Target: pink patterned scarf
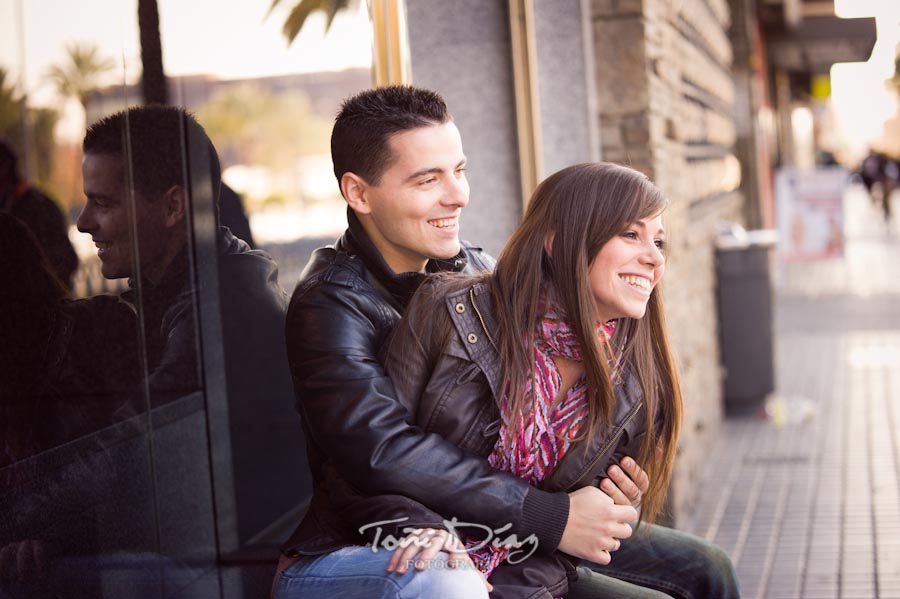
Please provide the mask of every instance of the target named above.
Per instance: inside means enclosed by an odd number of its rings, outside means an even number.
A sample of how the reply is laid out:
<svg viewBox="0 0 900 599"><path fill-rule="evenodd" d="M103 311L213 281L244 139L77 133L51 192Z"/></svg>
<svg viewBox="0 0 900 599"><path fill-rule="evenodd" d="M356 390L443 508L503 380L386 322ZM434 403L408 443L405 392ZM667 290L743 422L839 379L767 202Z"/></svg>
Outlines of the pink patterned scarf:
<svg viewBox="0 0 900 599"><path fill-rule="evenodd" d="M557 305L550 303L538 323L534 341L534 377L527 379L524 394L533 400L532 411L516 415L515 427L510 426L510 415L506 395L500 400L501 424L498 440L488 460L493 467L516 475L535 485L551 474L570 448L573 438L577 437L588 411L586 396L586 383L584 373L558 403L553 402L560 392L562 378L553 357L582 362L581 348L562 311ZM476 566L487 576L509 555L509 548L486 546L470 553ZM608 341L615 329L615 321L598 326L597 332L604 341ZM469 547L476 545L476 541L469 541Z"/></svg>

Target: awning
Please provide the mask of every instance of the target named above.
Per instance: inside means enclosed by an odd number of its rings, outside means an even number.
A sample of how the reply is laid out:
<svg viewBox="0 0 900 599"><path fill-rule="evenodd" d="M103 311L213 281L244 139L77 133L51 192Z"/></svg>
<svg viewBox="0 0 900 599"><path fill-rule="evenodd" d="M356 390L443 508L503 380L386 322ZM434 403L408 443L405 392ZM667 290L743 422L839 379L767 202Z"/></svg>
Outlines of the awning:
<svg viewBox="0 0 900 599"><path fill-rule="evenodd" d="M833 64L845 62L863 62L868 61L877 38L876 21L874 17L845 19L834 16L806 16L795 28L780 27L766 29L766 43L770 62L777 67L790 72L827 73Z"/></svg>

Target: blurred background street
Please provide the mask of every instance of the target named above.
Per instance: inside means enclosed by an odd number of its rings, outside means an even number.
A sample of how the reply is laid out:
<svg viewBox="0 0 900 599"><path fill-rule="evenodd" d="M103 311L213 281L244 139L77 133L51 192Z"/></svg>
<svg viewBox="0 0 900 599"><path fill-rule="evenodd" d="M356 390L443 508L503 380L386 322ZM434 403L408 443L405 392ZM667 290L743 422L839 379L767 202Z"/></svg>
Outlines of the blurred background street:
<svg viewBox="0 0 900 599"><path fill-rule="evenodd" d="M698 486L699 498L683 528L716 542L729 552L738 570L745 598L900 599L900 404L900 279L897 275L900 246L897 223L887 226L861 186L850 186L844 198L846 245L843 257L817 262L787 265L778 274L775 306L776 390L762 410L744 416L726 418Z"/></svg>

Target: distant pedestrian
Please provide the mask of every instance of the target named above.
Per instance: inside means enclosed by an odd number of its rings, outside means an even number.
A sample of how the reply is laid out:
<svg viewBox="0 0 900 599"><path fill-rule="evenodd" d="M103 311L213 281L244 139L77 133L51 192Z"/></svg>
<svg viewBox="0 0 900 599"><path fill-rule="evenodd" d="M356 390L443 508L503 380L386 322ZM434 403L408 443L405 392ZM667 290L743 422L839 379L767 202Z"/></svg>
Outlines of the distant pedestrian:
<svg viewBox="0 0 900 599"><path fill-rule="evenodd" d="M219 199L219 203L220 225L228 228L234 236L248 244L251 248L255 248L256 244L253 238L248 217L244 208L242 196L240 195L223 181L220 186Z"/></svg>
<svg viewBox="0 0 900 599"><path fill-rule="evenodd" d="M876 151L870 151L860 166L859 175L874 205L880 203L883 216L886 223L890 222L892 216L891 203L891 197L894 191L900 187L900 160Z"/></svg>
<svg viewBox="0 0 900 599"><path fill-rule="evenodd" d="M859 170L859 175L870 197L874 199L874 190L876 185L881 185L882 176L882 168L883 156L871 151L863 160Z"/></svg>
<svg viewBox="0 0 900 599"><path fill-rule="evenodd" d="M882 195L881 200L884 219L886 223L890 222L892 214L891 205L891 197L894 191L900 187L900 160L890 157L886 157L884 161L882 185Z"/></svg>

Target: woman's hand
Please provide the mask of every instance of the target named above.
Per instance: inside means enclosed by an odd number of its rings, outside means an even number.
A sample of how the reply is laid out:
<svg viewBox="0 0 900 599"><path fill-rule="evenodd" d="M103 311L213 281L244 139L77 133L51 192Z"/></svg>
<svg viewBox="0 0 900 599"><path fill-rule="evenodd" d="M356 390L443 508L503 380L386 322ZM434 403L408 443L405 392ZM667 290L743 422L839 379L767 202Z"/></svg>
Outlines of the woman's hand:
<svg viewBox="0 0 900 599"><path fill-rule="evenodd" d="M414 564L416 569L420 571L427 569L439 552L444 551L449 554L447 565L451 568L476 568L461 541L453 534L446 530L440 529L424 528L426 529L415 529L400 541L400 545L396 548L387 565L387 571L403 574L408 570L410 564ZM488 592L494 589L479 570Z"/></svg>

